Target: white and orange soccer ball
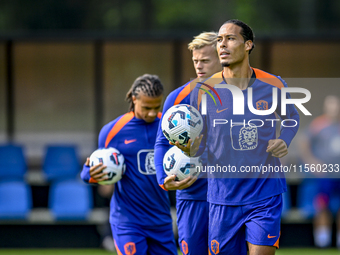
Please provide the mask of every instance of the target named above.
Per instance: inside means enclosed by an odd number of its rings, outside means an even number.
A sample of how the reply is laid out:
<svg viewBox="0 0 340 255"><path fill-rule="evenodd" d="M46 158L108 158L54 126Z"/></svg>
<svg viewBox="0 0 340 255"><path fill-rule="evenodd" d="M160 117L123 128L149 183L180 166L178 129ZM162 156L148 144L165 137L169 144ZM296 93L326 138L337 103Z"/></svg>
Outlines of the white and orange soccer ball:
<svg viewBox="0 0 340 255"><path fill-rule="evenodd" d="M173 145L165 154L163 160L163 168L165 172L168 176L172 175L176 175L176 180L180 181L190 176L197 176L202 168L202 164L200 158L201 157L189 157L182 152L178 147L174 146Z"/></svg>
<svg viewBox="0 0 340 255"><path fill-rule="evenodd" d="M106 167L103 171L109 179L104 181L99 182L98 184L102 185L106 185L113 184L119 181L122 177L125 171L126 165L125 167L125 162L124 157L117 149L110 147L111 148L106 148L98 149L93 152L90 157L90 166L92 166L96 165L100 163L103 163Z"/></svg>
<svg viewBox="0 0 340 255"><path fill-rule="evenodd" d="M190 105L184 104L178 104L180 105L175 105L168 109L164 115L162 119L161 128L162 126L162 131L166 138L170 141L174 143L177 141L182 145L186 144L190 138L193 140L198 136L199 136L203 128L203 120L201 115L197 109Z"/></svg>

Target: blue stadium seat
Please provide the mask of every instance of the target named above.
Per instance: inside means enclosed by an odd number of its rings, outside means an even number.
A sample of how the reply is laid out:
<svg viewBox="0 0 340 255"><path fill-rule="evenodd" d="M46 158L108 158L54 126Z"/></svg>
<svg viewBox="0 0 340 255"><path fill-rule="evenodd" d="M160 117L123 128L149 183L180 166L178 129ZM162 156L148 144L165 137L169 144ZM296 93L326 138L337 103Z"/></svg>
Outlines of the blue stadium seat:
<svg viewBox="0 0 340 255"><path fill-rule="evenodd" d="M43 164L43 171L48 181L52 181L64 179L73 179L77 176L81 169L76 149L76 147L71 145L49 145L46 149L46 153Z"/></svg>
<svg viewBox="0 0 340 255"><path fill-rule="evenodd" d="M5 219L26 219L28 216L32 208L32 196L30 187L23 181L6 181L0 183L0 219L4 220Z"/></svg>
<svg viewBox="0 0 340 255"><path fill-rule="evenodd" d="M12 144L7 144L5 145L1 145L0 148L0 180L23 180L25 174L27 170L27 166L25 157L23 152L23 148L21 146Z"/></svg>
<svg viewBox="0 0 340 255"><path fill-rule="evenodd" d="M57 181L53 183L50 188L49 199L49 208L56 220L86 220L93 207L93 202L92 191L90 186L85 184L79 180L65 180L61 181Z"/></svg>

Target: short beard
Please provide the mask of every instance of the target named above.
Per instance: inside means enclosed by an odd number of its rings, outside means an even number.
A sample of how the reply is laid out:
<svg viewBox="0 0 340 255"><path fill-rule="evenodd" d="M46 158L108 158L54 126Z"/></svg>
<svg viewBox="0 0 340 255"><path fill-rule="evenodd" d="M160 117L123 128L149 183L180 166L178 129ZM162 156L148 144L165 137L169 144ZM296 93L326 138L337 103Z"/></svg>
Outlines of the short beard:
<svg viewBox="0 0 340 255"><path fill-rule="evenodd" d="M222 67L229 67L230 65L230 63L226 62L222 63L221 62Z"/></svg>

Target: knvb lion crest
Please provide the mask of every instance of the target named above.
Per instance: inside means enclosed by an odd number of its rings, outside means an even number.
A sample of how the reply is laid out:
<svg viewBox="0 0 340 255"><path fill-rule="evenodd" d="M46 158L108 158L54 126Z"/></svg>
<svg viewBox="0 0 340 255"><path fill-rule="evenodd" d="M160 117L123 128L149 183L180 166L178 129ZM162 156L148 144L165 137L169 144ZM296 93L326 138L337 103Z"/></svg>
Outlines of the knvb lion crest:
<svg viewBox="0 0 340 255"><path fill-rule="evenodd" d="M245 126L241 128L239 134L239 145L241 150L251 150L256 148L258 144L258 138L257 127L255 126Z"/></svg>
<svg viewBox="0 0 340 255"><path fill-rule="evenodd" d="M148 175L149 174L155 174L156 172L154 161L154 153L153 151L148 153L147 153L145 161L145 169Z"/></svg>
<svg viewBox="0 0 340 255"><path fill-rule="evenodd" d="M268 110L268 102L264 100L260 100L256 102L256 109L259 110Z"/></svg>
<svg viewBox="0 0 340 255"><path fill-rule="evenodd" d="M220 250L219 252L219 242L215 241L217 240L212 240L211 243L211 249L214 255L215 254L219 254Z"/></svg>
<svg viewBox="0 0 340 255"><path fill-rule="evenodd" d="M188 247L188 243L187 245L186 241L182 240L181 244L182 248L182 251L184 255L187 255L189 251Z"/></svg>
<svg viewBox="0 0 340 255"><path fill-rule="evenodd" d="M152 149L146 149L138 151L137 156L138 169L141 174L146 175L154 175L156 174L156 170L154 162L154 150Z"/></svg>
<svg viewBox="0 0 340 255"><path fill-rule="evenodd" d="M124 245L124 250L126 255L132 255L136 254L136 246L134 242L129 242Z"/></svg>

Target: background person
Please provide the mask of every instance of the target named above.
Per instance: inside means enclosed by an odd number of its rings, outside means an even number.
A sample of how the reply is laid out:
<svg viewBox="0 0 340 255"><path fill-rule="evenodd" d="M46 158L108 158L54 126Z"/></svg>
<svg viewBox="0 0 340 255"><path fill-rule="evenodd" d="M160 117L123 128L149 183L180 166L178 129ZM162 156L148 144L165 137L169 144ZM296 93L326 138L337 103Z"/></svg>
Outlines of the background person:
<svg viewBox="0 0 340 255"><path fill-rule="evenodd" d="M223 70L196 87L192 92L193 107L201 108L202 93L201 86L211 90L217 84L229 85L231 89L220 88L214 88L221 99L222 105L216 106L212 98L206 96L207 114L203 115L204 123L203 138L196 139L190 151L191 141L185 146L176 145L194 157L197 145L201 143L197 156L205 149L208 153L208 165L213 166L235 166L237 170L242 167L263 165L280 166L279 158L285 156L288 152L288 146L298 130L299 116L297 111L293 105L288 105L286 117L281 114L280 104L281 88L286 87L286 83L279 77L251 67L249 63L249 55L254 47L254 35L252 29L246 24L238 20L229 20L221 26L218 35L217 50ZM232 173L228 175L214 174L208 180L209 224L209 250L211 254L236 254L245 255L249 249L249 254L273 255L279 243L282 206L282 193L286 191L286 182L283 173L269 173L265 175L255 173L247 176ZM273 103L272 90L277 87L278 106L275 112L266 115L253 114L247 104L249 93L248 87L252 89L253 107L259 111L271 109ZM297 123L296 127L282 127L280 137L276 138L276 127L265 119L276 119L275 113L279 115L281 119L293 119L290 124ZM237 115L233 113L233 102L238 99L231 94L231 90L236 90L241 92L244 99L244 114ZM260 120L264 123L258 127L254 125L245 124L254 119ZM230 120L223 125L214 125L214 119Z"/></svg>
<svg viewBox="0 0 340 255"><path fill-rule="evenodd" d="M300 144L301 159L305 163L310 165L321 166L325 164L334 166L340 163L340 121L339 117L340 109L340 101L338 97L333 95L328 95L324 101L323 114L317 117L311 122L305 135ZM336 245L340 250L340 180L334 176L336 178L328 178L330 173L315 173L312 179L305 179L301 185L314 185L316 194L310 194L302 199L313 198L314 211L311 213L314 215L313 226L314 242L317 247L323 248L331 246L332 242L332 227L333 219L335 216L337 224ZM329 166L326 171L330 171Z"/></svg>
<svg viewBox="0 0 340 255"><path fill-rule="evenodd" d="M180 248L183 254L192 254L199 255L208 253L208 214L207 191L207 178L187 178L181 181L175 181L175 175L167 177L163 169L163 158L166 152L171 146L162 132L161 125L159 125L155 147L155 160L158 182L164 190L177 190L176 195L177 222ZM194 83L197 81L203 81L215 73L221 70L221 66L217 54L216 47L217 33L213 32L204 32L195 37L193 41L189 43L188 48L192 53L192 58L197 77L194 81L186 83L169 94L164 104L163 111L163 115L171 106L179 104L190 104L190 91L195 87Z"/></svg>

